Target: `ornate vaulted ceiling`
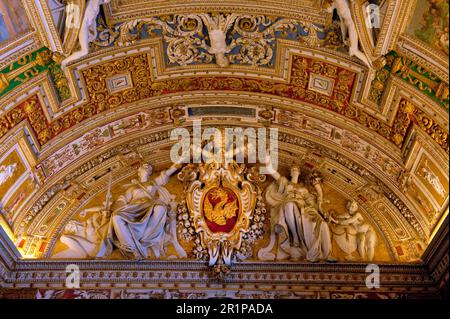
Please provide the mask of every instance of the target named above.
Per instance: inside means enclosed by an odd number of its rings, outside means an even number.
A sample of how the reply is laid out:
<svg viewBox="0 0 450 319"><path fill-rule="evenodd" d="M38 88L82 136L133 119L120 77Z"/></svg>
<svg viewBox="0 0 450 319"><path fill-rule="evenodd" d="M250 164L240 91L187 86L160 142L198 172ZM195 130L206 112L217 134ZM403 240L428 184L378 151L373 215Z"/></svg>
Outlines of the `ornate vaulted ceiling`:
<svg viewBox="0 0 450 319"><path fill-rule="evenodd" d="M88 210L103 204L110 185L113 200L124 193L142 163L151 163L156 174L172 165L169 154L174 141L170 137L173 128L192 128L193 122L199 119L204 127L278 128L280 174L289 177L289 168L294 165L301 166L303 178L309 172L318 172L322 175L323 209L337 217L346 214L348 201L355 201L365 225L376 235L373 258L365 257L341 237L345 228L331 225L333 263L319 263L327 273L361 271L356 268L369 262L404 269L401 276L411 272L412 282L434 281L427 274L413 271L427 260L433 241L446 225L449 189L448 92L448 1L377 1L380 7L379 28L366 28L364 7L369 1L353 1L351 11L359 39L359 46L372 66L349 54L348 44L342 39L338 15L326 11L328 1L188 1L114 0L102 6L96 21L97 36L89 45L89 53L65 64L64 59L76 50L77 34L65 25L64 5L58 1L0 0L0 222L5 265L0 271L0 278L14 287L16 280L27 283L33 281L26 269L42 269L42 283L49 282L48 270L58 277L59 265L72 257L64 240L70 225L85 225L94 215ZM265 194L273 178L269 176L263 181L250 183L258 190L263 211L253 210L250 225L258 232L248 233L236 251L246 256L245 261L233 261L238 273L251 273L255 264L283 279L287 262L314 273L313 265L303 260L266 260L257 253L269 244L273 222ZM165 256L148 255L149 268L204 271L204 256L197 251L207 250L205 238L195 243L198 230L185 225L182 212L190 212L188 186L175 173L165 185L171 194L176 194L178 240L186 257L171 246ZM87 254L76 258L96 275L98 269L108 270L108 264L97 264L93 256ZM122 269L134 269L134 263L116 249L106 258L116 270L115 262L127 260ZM220 47L215 33L219 27L225 36L224 47ZM246 281L231 271L231 282ZM82 9L85 1L69 1ZM174 257L176 265L164 264ZM257 164L247 164L248 173Z"/></svg>

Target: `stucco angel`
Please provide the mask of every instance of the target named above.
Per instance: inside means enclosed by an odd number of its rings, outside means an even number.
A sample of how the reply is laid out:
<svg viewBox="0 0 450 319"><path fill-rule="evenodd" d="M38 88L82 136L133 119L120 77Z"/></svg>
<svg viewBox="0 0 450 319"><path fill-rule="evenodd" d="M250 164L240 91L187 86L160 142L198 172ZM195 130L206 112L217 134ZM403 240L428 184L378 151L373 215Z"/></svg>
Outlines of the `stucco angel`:
<svg viewBox="0 0 450 319"><path fill-rule="evenodd" d="M333 0L330 7L326 10L331 13L332 13L335 9L340 19L340 23L342 35L342 38L345 44L349 46L349 56L355 56L363 62L370 68L373 68L372 63L365 53L359 49L359 38L355 23L353 19L352 12L348 0Z"/></svg>
<svg viewBox="0 0 450 319"><path fill-rule="evenodd" d="M232 14L225 16L221 14L214 16L207 14L199 14L208 29L211 46L209 47L203 44L203 48L210 53L215 55L216 59L216 63L221 67L225 67L229 66L230 60L225 56L237 45L233 42L229 45L226 44L226 35L228 31L238 17L236 14Z"/></svg>
<svg viewBox="0 0 450 319"><path fill-rule="evenodd" d="M332 221L336 224L333 228L334 238L341 249L348 254L347 259L354 259L351 255L353 252L357 250L362 260L373 260L377 241L377 236L372 226L366 222L362 214L358 212L359 207L356 201L349 201L347 204L348 213L343 215L336 216Z"/></svg>
<svg viewBox="0 0 450 319"><path fill-rule="evenodd" d="M111 0L69 0L66 9L66 20L65 24L66 29L65 34L65 47L66 53L71 54L61 62L61 67L65 68L69 63L85 56L89 53L89 43L95 40L97 36L97 27L96 20L99 13L101 5L109 3ZM78 41L79 47L80 47L78 51L73 52L76 47Z"/></svg>
<svg viewBox="0 0 450 319"><path fill-rule="evenodd" d="M53 259L72 259L95 258L102 240L105 238L108 228L108 224L110 219L110 214L106 207L108 205L92 207L84 210L80 213L81 217L92 212L92 216L83 222L74 220L69 221L64 230L64 233L59 240L68 247L68 248L52 256Z"/></svg>

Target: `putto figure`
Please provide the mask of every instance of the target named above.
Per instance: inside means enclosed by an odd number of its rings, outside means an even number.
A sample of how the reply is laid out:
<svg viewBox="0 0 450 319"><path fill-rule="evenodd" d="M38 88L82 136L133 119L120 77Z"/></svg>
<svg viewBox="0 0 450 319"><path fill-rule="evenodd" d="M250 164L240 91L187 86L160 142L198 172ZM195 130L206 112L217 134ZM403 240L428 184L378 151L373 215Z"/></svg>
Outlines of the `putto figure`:
<svg viewBox="0 0 450 319"><path fill-rule="evenodd" d="M89 43L95 40L97 36L97 27L96 20L100 11L100 7L102 4L106 4L110 2L110 0L88 0L86 6L86 1L80 1L85 5L86 9L82 12L84 6L79 6L74 3L74 1L69 1L66 8L66 29L68 30L73 29L78 35L78 40L80 48L78 51L72 53L66 58L61 63L61 67L64 69L67 65L69 63L83 57L89 53ZM68 41L67 37L64 41ZM70 52L73 48L69 48ZM79 19L81 15L83 18Z"/></svg>
<svg viewBox="0 0 450 319"><path fill-rule="evenodd" d="M373 68L372 63L369 59L366 54L359 49L359 38L355 23L353 19L351 9L348 0L333 0L330 7L326 10L331 13L336 9L338 15L340 19L341 26L342 38L345 44L349 45L349 56L355 56L367 65L370 69Z"/></svg>
<svg viewBox="0 0 450 319"><path fill-rule="evenodd" d="M361 260L365 260L372 261L374 258L377 239L376 233L371 225L367 223L361 213L358 212L359 207L356 201L349 201L346 206L347 208L347 214L336 216L336 220L332 219L337 225L333 227L335 236L334 237L339 247L348 254L347 259L352 260L351 254L357 249Z"/></svg>

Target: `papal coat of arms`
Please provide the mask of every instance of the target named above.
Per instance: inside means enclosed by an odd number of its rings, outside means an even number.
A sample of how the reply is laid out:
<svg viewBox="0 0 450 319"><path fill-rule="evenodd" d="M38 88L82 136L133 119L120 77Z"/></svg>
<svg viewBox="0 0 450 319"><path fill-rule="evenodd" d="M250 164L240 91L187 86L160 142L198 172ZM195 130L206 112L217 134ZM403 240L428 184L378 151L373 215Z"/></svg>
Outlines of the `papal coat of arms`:
<svg viewBox="0 0 450 319"><path fill-rule="evenodd" d="M264 180L265 176L258 175L257 170L248 169L245 165L240 165L234 162L225 164L213 162L206 164L187 164L177 176L185 184L186 202L186 212L180 216L181 226L192 223L190 231L198 236L200 241L198 249L206 249L210 266L222 265L231 266L233 253L238 254L243 250L243 239L247 238L251 229L254 214L261 211L257 207L262 194L258 184ZM259 230L258 226L253 228Z"/></svg>
<svg viewBox="0 0 450 319"><path fill-rule="evenodd" d="M202 202L202 210L207 226L213 233L220 232L228 233L235 227L239 213L239 204L238 195L234 193L231 189L220 186L218 187L215 186L206 192Z"/></svg>

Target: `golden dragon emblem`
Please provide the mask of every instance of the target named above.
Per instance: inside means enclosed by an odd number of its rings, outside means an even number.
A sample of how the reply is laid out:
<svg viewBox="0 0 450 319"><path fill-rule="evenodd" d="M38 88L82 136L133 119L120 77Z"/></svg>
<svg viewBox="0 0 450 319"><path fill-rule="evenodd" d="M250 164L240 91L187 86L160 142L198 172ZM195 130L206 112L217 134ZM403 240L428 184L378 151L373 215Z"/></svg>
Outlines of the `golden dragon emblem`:
<svg viewBox="0 0 450 319"><path fill-rule="evenodd" d="M220 200L214 207L210 200L209 196L206 196L204 205L204 209L205 217L209 220L221 226L226 225L228 219L232 218L236 215L236 211L238 207L237 198L235 198L232 202L228 202L228 193L224 189L220 188L215 188L211 193L211 199L215 200L219 199Z"/></svg>

